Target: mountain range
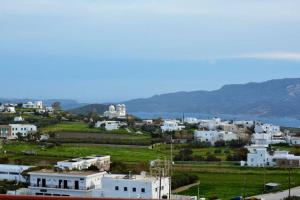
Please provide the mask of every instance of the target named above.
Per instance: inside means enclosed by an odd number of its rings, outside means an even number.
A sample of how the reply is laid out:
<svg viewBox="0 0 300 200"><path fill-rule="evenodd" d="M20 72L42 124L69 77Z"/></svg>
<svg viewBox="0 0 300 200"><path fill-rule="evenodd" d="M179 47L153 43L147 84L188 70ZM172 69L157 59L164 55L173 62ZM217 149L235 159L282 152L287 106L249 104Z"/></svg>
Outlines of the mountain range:
<svg viewBox="0 0 300 200"><path fill-rule="evenodd" d="M279 79L258 83L236 84L226 85L217 90L211 91L203 91L179 92L157 95L147 98L136 99L124 102L126 105L129 112L184 112L210 114L243 114L270 117L285 117L300 118L300 78L288 78L284 79Z"/></svg>
<svg viewBox="0 0 300 200"><path fill-rule="evenodd" d="M257 83L253 82L245 84L236 84L226 85L217 90L209 91L202 90L186 92L177 92L157 95L147 98L142 98L121 102L125 104L129 113L134 112L175 112L192 113L211 114L216 115L221 114L244 115L251 115L267 117L288 117L300 119L300 78L288 78L284 79L278 79ZM50 105L55 101L59 101L64 109L77 114L86 114L92 112L96 112L101 114L108 109L108 104L93 104L79 103L74 100L52 99L44 101L46 105ZM0 102L10 102L14 103L25 102L29 99L6 99L0 98Z"/></svg>

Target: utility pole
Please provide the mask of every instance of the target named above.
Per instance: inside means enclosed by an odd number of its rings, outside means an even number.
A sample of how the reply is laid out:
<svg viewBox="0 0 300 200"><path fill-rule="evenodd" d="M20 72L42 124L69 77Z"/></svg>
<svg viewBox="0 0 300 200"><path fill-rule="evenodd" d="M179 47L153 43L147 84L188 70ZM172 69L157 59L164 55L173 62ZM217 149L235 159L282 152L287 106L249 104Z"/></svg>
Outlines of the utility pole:
<svg viewBox="0 0 300 200"><path fill-rule="evenodd" d="M289 163L289 197L288 195L289 199L288 197L289 200L291 199L291 169L290 162L288 159Z"/></svg>
<svg viewBox="0 0 300 200"><path fill-rule="evenodd" d="M171 154L170 157L171 155L170 161L171 161L170 165L171 163L170 168L170 172L169 177L170 175L169 191L169 199L171 199L172 187L172 176L173 172L172 174L173 170L173 145L172 132L171 134L170 149L171 147L170 154Z"/></svg>

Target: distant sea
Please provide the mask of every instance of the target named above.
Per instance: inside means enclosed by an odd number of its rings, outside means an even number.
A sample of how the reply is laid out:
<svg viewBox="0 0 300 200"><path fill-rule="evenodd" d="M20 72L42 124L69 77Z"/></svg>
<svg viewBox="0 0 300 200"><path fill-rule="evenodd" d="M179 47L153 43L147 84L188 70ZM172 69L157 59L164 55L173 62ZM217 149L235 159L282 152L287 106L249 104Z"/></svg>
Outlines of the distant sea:
<svg viewBox="0 0 300 200"><path fill-rule="evenodd" d="M250 115L235 115L223 114L213 115L209 114L193 113L187 113L171 112L173 113L165 112L131 112L130 114L134 115L142 119L150 119L159 118L178 119L182 119L183 115L186 117L194 117L200 119L210 119L214 117L218 117L225 120L251 120L260 121L266 123L270 123L276 125L288 127L295 127L300 128L300 121L299 119L289 118L261 117Z"/></svg>

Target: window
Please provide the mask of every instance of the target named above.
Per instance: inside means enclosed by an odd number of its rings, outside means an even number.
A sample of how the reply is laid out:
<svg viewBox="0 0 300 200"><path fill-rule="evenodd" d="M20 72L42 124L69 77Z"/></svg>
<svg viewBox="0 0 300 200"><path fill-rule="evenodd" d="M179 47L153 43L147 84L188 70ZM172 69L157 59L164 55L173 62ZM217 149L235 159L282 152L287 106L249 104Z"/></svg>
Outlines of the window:
<svg viewBox="0 0 300 200"><path fill-rule="evenodd" d="M9 172L10 175L21 175L19 173L15 172Z"/></svg>
<svg viewBox="0 0 300 200"><path fill-rule="evenodd" d="M155 188L155 192L159 191L158 190L158 188Z"/></svg>
<svg viewBox="0 0 300 200"><path fill-rule="evenodd" d="M37 187L41 186L40 185L40 183L41 179L39 178L37 178Z"/></svg>
<svg viewBox="0 0 300 200"><path fill-rule="evenodd" d="M75 189L78 190L79 188L79 181L75 181Z"/></svg>
<svg viewBox="0 0 300 200"><path fill-rule="evenodd" d="M141 192L144 193L145 193L145 188L141 188Z"/></svg>
<svg viewBox="0 0 300 200"><path fill-rule="evenodd" d="M46 187L46 179L42 179L42 187Z"/></svg>
<svg viewBox="0 0 300 200"><path fill-rule="evenodd" d="M64 189L68 189L68 181L66 180L64 180Z"/></svg>
<svg viewBox="0 0 300 200"><path fill-rule="evenodd" d="M164 190L164 186L163 187L162 185L161 190Z"/></svg>
<svg viewBox="0 0 300 200"><path fill-rule="evenodd" d="M118 191L119 190L119 186L115 186L115 190Z"/></svg>
<svg viewBox="0 0 300 200"><path fill-rule="evenodd" d="M126 187L124 187L124 191L127 191L129 189Z"/></svg>
<svg viewBox="0 0 300 200"><path fill-rule="evenodd" d="M131 189L133 190L131 191L136 192L136 188L135 187Z"/></svg>

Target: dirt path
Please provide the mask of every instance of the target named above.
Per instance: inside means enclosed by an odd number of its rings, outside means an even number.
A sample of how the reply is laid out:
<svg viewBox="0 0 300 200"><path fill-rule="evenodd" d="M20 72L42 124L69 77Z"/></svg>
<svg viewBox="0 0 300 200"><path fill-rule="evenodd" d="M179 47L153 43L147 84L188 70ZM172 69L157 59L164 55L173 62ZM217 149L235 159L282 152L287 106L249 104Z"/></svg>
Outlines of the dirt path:
<svg viewBox="0 0 300 200"><path fill-rule="evenodd" d="M188 185L180 187L172 191L174 193L179 193L189 189L190 188L198 185L199 183L200 185L200 182L196 182L198 183L195 183Z"/></svg>

